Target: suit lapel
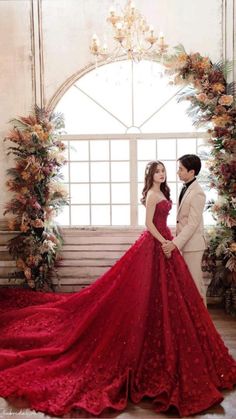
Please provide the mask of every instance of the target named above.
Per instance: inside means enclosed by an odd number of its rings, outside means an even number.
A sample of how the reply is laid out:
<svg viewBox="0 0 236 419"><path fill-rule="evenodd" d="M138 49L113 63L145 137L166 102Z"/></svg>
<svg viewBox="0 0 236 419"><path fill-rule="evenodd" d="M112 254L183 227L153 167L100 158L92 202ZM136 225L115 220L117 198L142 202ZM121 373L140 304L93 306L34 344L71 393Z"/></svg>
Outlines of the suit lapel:
<svg viewBox="0 0 236 419"><path fill-rule="evenodd" d="M180 211L187 196L188 196L192 189L194 189L198 184L196 179L188 188L183 197L181 201L180 206L178 203L177 211L177 215L178 215Z"/></svg>

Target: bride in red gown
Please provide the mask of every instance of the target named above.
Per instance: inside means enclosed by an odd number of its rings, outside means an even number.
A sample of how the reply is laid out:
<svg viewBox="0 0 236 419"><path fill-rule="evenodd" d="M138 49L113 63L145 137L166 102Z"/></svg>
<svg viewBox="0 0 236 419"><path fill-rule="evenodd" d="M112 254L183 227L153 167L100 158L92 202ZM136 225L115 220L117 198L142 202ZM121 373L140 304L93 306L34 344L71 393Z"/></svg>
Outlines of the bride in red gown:
<svg viewBox="0 0 236 419"><path fill-rule="evenodd" d="M201 297L182 257L177 248L166 258L161 247L161 241L172 238L166 222L171 206L162 163L157 162L147 166L146 181L143 193L144 200L156 197L151 229L153 234L146 230L112 268L104 274L91 285L77 293L67 294L38 293L21 289L2 289L0 294L0 396L6 398L11 396L25 399L30 408L57 416L63 415L74 409L84 410L97 416L108 407L120 411L126 408L128 398L136 404L145 396L151 398L155 412L165 411L174 406L181 416L191 415L204 410L224 399L218 389L231 389L236 382L236 364L215 328ZM155 175L149 181L155 165Z"/></svg>

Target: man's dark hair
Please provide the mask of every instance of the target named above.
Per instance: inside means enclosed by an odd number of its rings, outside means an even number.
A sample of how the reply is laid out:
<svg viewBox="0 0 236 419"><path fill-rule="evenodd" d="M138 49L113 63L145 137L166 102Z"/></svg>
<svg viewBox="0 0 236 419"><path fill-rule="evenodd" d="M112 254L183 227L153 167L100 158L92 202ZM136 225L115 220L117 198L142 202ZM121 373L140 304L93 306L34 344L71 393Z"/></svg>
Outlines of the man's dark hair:
<svg viewBox="0 0 236 419"><path fill-rule="evenodd" d="M200 158L196 155L192 154L188 154L184 155L178 159L182 164L188 171L193 170L194 170L196 176L198 175L201 169L201 162Z"/></svg>

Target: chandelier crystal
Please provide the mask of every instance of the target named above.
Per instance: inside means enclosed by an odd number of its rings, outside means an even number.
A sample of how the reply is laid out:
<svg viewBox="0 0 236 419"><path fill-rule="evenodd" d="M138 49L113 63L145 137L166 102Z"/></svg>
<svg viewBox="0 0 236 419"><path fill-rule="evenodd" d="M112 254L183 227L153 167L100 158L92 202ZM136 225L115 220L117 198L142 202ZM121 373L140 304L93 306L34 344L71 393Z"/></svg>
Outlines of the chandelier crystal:
<svg viewBox="0 0 236 419"><path fill-rule="evenodd" d="M117 58L126 56L126 58L136 61L146 58L159 60L168 49L168 44L165 44L163 33L160 33L159 37L155 34L153 26L148 24L145 18L135 6L134 1L128 0L126 5L122 14L117 13L114 7L111 7L106 21L112 26L113 32L113 37L115 44L115 48L110 54L105 42L101 47L99 37L95 34L93 35L90 46L90 52L97 58L105 59L109 57L112 61Z"/></svg>

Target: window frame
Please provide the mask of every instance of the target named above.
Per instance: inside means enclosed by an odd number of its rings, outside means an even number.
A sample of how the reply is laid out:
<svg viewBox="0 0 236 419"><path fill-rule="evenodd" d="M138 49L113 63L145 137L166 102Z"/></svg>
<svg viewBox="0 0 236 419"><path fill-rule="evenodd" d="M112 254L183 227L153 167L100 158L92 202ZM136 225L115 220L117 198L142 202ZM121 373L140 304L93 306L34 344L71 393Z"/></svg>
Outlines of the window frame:
<svg viewBox="0 0 236 419"><path fill-rule="evenodd" d="M71 207L74 205L86 205L84 204L72 204L69 201L69 225L62 225L62 227L69 228L84 228L88 229L101 228L120 228L124 227L137 229L143 227L139 224L138 213L139 208L138 203L138 178L137 140L152 140L175 139L177 144L177 139L196 139L196 153L197 151L197 139L201 139L208 138L208 133L200 131L202 132L154 133L137 133L133 134L129 133L123 134L101 134L93 135L89 134L75 135L61 135L61 140L66 143L69 143L74 141L93 140L129 140L130 144L130 157L129 161L130 177L130 225L93 225L76 225L71 223L72 216L71 215ZM71 196L71 185L83 183L84 182L71 182L70 165L70 147L68 147L68 182L62 182L68 184L69 188L69 196ZM90 203L88 205L90 209L90 223L91 221L91 187L90 190ZM178 191L178 187L176 187L176 196L175 198L177 203ZM103 183L109 183L110 189L113 182L109 181ZM109 207L110 205L110 213L112 210L112 204L110 200ZM176 166L177 164L177 146L175 151L176 155ZM179 182L177 181L171 183L176 183L177 186ZM110 155L108 162L111 162ZM91 179L89 179L89 184L91 184ZM95 204L99 206L104 204ZM203 184L207 182L199 182ZM87 161L91 163L91 160Z"/></svg>

